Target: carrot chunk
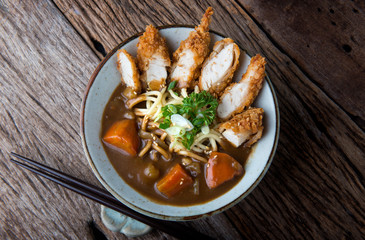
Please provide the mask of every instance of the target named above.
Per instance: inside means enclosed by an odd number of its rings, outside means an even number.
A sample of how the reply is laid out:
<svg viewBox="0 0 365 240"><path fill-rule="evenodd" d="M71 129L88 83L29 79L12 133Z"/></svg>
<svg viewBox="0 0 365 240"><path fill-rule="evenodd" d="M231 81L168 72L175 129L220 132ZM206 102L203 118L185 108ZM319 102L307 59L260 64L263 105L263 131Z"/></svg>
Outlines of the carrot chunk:
<svg viewBox="0 0 365 240"><path fill-rule="evenodd" d="M173 196L184 189L192 185L193 184L193 180L192 179L181 166L180 164L176 164L173 168L170 169L166 176L165 176L158 182L156 186L159 191L163 194L168 197L172 197Z"/></svg>
<svg viewBox="0 0 365 240"><path fill-rule="evenodd" d="M108 130L103 138L104 141L120 149L133 156L136 156L140 143L140 142L137 130L137 125L135 120L129 119L125 119L114 123Z"/></svg>
<svg viewBox="0 0 365 240"><path fill-rule="evenodd" d="M243 166L232 157L225 153L216 152L212 152L206 166L206 181L207 185L210 189L215 188L223 183L232 179L236 176L243 174Z"/></svg>

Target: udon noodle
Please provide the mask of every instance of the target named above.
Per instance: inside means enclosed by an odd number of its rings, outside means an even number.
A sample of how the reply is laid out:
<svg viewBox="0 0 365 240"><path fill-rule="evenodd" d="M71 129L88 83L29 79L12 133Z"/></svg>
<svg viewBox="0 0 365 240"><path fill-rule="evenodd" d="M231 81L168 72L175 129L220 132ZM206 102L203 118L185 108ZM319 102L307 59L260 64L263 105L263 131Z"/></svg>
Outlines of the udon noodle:
<svg viewBox="0 0 365 240"><path fill-rule="evenodd" d="M169 90L165 87L160 91L148 91L139 95L134 98L127 101L127 106L132 109L141 125L140 136L145 139L150 139L138 154L139 157L142 157L152 149L156 150L158 152L167 160L171 159L171 154L174 152L180 155L186 156L205 163L208 160L198 154L208 155L212 151L217 151L218 145L222 143L222 136L216 129L217 125L206 129L204 133L202 132L198 133L191 147L191 151L187 151L181 142L177 139L170 135L164 130L159 128L159 120L160 120L163 107L171 104L174 105L178 105L183 103L183 99L188 96L186 89L182 89L180 97L174 91ZM200 91L197 85L194 90L195 93L199 93Z"/></svg>

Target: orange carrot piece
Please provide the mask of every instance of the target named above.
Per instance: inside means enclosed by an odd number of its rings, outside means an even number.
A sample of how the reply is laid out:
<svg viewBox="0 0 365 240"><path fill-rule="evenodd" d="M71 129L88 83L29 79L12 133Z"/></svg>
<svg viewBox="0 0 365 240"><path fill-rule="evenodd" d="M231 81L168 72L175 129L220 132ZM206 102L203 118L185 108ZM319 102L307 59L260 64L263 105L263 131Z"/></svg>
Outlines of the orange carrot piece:
<svg viewBox="0 0 365 240"><path fill-rule="evenodd" d="M168 197L172 197L173 196L179 192L193 184L193 180L186 172L181 166L180 164L176 164L172 169L170 169L166 176L165 176L158 182L156 186L159 191L163 194Z"/></svg>
<svg viewBox="0 0 365 240"><path fill-rule="evenodd" d="M104 141L120 149L133 156L136 156L139 148L140 142L137 130L137 125L135 120L129 119L125 119L114 123L108 130L103 138Z"/></svg>
<svg viewBox="0 0 365 240"><path fill-rule="evenodd" d="M243 174L243 166L232 157L225 153L216 152L212 152L206 166L206 183L210 189L214 188L234 178L235 176Z"/></svg>

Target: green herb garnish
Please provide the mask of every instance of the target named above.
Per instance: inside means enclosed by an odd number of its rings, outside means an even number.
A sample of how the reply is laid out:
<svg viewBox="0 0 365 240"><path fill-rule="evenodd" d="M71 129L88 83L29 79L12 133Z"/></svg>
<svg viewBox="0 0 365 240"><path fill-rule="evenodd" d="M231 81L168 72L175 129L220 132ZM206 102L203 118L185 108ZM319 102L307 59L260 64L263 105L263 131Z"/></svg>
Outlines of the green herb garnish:
<svg viewBox="0 0 365 240"><path fill-rule="evenodd" d="M187 119L192 123L194 127L192 130L188 131L182 136L179 137L183 145L189 150L194 141L194 137L199 133L204 125L209 126L213 121L215 117L216 113L216 109L218 105L218 101L209 92L203 91L199 93L193 92L187 97L183 99L183 104L175 105L170 104L162 107L162 114L163 122L158 126L162 129L168 129L171 125L171 119L170 119L173 114L179 114L183 116ZM169 86L170 90L170 85L175 82L171 82Z"/></svg>
<svg viewBox="0 0 365 240"><path fill-rule="evenodd" d="M180 113L182 115L187 114L189 120L193 120L193 125L201 128L205 122L208 127L212 123L215 117L216 111L217 105L218 107L218 102L216 98L206 91L203 91L199 93L192 92L187 98L184 98L182 107ZM202 117L203 121L195 121L201 119Z"/></svg>

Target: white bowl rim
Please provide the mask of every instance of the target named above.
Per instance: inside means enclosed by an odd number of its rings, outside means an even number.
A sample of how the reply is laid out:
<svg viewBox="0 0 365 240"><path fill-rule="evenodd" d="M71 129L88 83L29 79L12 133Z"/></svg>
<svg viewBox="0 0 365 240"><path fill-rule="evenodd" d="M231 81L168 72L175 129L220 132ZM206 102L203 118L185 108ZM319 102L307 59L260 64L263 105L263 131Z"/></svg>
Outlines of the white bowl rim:
<svg viewBox="0 0 365 240"><path fill-rule="evenodd" d="M204 217L211 216L224 211L232 207L238 203L251 193L263 178L268 170L274 158L279 139L280 122L279 107L277 97L272 82L266 73L265 77L273 97L274 102L276 119L275 134L275 138L273 144L267 163L261 173L252 185L236 199L213 211L202 214L199 214L186 217L174 216L168 216L148 211L131 204L119 196L119 194L114 191L103 178L97 169L94 164L86 143L84 118L85 112L85 105L90 89L98 74L104 65L115 52L129 42L142 35L145 32L139 32L124 40L111 50L102 60L98 65L91 76L87 85L81 105L80 116L80 129L83 148L88 161L94 173L103 186L115 197L124 204L136 211L149 216L160 219L178 221L185 221L199 219ZM165 25L156 27L158 30L170 28L189 28L193 29L196 27L192 25L182 25L177 24L173 25ZM227 38L224 35L213 30L208 31L223 38ZM244 50L252 58L252 54L249 53L237 43L240 49Z"/></svg>

